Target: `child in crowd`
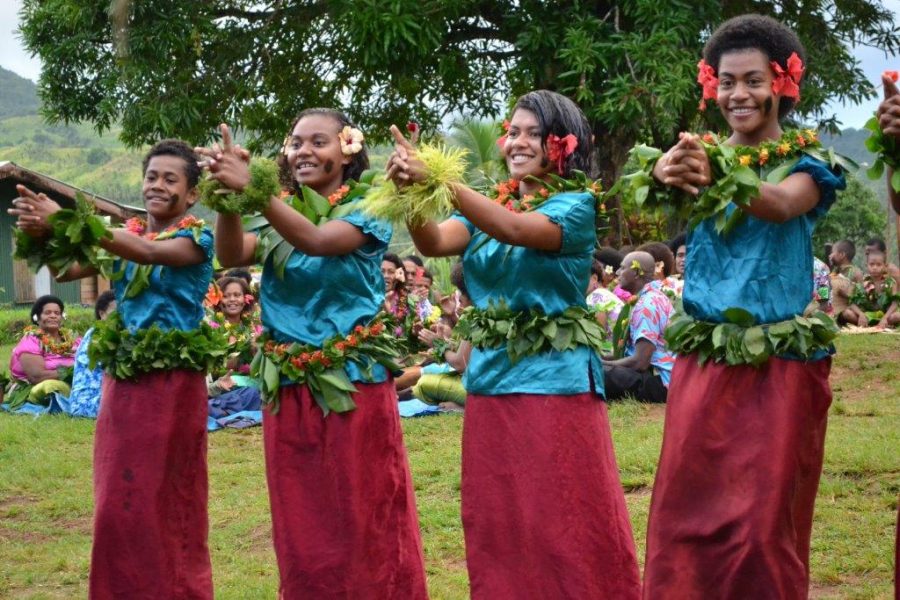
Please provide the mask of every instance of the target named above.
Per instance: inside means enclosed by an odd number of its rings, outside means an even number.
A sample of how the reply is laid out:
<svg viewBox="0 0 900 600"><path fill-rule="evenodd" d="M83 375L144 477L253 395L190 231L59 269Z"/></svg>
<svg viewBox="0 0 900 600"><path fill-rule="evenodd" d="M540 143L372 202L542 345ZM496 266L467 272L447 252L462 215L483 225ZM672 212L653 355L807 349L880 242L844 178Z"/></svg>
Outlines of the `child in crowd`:
<svg viewBox="0 0 900 600"><path fill-rule="evenodd" d="M850 240L845 239L834 243L829 258L833 272L837 274L845 277L851 282L855 284L861 281L864 275L862 271L852 263L856 252L855 244Z"/></svg>
<svg viewBox="0 0 900 600"><path fill-rule="evenodd" d="M850 305L847 311L853 316L850 321L861 327L872 325L882 329L888 327L894 327L900 324L900 313L897 309L900 298L900 287L897 280L887 274L887 263L885 254L878 250L869 250L867 254L867 267L868 273L863 280L855 285L850 300Z"/></svg>

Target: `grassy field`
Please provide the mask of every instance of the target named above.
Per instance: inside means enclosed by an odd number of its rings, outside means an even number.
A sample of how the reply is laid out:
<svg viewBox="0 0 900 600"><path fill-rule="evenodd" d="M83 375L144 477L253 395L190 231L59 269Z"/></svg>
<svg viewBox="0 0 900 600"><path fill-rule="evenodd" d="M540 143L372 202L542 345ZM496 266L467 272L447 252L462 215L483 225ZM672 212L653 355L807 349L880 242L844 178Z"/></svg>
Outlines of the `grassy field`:
<svg viewBox="0 0 900 600"><path fill-rule="evenodd" d="M892 598L893 549L900 476L900 336L841 336L832 381L835 396L829 424L824 475L818 499L812 549L813 598ZM94 422L53 417L33 418L0 414L0 598L73 598L86 596L91 524L91 450ZM217 599L275 598L277 584L262 462L261 430L217 432L209 437L211 548ZM415 481L431 598L454 600L468 597L459 508L459 442L462 420L457 414L405 421L404 428ZM610 411L622 480L625 486L639 554L642 558L650 493L661 439L663 408L626 403L613 406ZM8 348L2 348L0 357L8 356Z"/></svg>

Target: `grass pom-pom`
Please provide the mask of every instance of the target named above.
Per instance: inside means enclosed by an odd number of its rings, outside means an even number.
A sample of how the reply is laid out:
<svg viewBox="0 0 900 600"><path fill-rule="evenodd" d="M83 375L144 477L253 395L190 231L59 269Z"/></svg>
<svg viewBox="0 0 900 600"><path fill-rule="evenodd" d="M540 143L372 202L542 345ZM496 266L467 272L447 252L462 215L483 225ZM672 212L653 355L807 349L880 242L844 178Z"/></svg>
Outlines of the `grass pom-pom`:
<svg viewBox="0 0 900 600"><path fill-rule="evenodd" d="M271 198L278 195L280 191L277 165L274 161L267 159L254 159L250 165L250 182L241 193L219 193L224 187L221 183L215 180L203 180L199 187L201 203L205 206L221 214L250 214L262 212L268 205Z"/></svg>
<svg viewBox="0 0 900 600"><path fill-rule="evenodd" d="M392 181L388 181L369 192L363 202L363 210L374 217L400 224L407 223L413 226L418 226L429 220L437 219L447 215L453 210L453 192L449 184L461 183L465 170L465 150L423 144L417 150L417 157L424 163L427 173L425 181L398 188Z"/></svg>

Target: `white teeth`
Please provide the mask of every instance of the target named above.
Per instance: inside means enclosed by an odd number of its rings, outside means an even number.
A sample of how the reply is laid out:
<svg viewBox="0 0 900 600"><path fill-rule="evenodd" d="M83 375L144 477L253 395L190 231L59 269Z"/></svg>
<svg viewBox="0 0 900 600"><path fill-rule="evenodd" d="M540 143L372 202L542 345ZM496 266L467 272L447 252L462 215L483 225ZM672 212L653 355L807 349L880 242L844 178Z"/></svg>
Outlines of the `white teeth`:
<svg viewBox="0 0 900 600"><path fill-rule="evenodd" d="M515 163L519 163L528 161L532 157L525 155L519 154L515 154L510 157L512 162Z"/></svg>
<svg viewBox="0 0 900 600"><path fill-rule="evenodd" d="M299 163L297 166L298 169L307 168L313 168L316 166L315 164L306 162L307 163Z"/></svg>
<svg viewBox="0 0 900 600"><path fill-rule="evenodd" d="M755 111L757 109L750 107L744 107L740 108L734 108L730 111L735 114L748 114Z"/></svg>

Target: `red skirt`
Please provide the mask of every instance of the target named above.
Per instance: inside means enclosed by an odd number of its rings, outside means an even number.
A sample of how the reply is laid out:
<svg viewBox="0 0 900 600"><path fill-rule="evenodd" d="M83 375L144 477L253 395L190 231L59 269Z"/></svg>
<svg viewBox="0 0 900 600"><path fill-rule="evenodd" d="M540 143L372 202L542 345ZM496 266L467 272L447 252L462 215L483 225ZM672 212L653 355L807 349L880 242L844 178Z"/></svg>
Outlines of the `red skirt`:
<svg viewBox="0 0 900 600"><path fill-rule="evenodd" d="M101 407L96 428L94 454L94 533L90 574L90 598L97 600L110 598L147 599L213 599L211 566L207 543L208 529L207 506L208 492L207 469L207 392L204 374L196 371L174 370L143 374L132 380L118 380L104 376Z"/></svg>
<svg viewBox="0 0 900 600"><path fill-rule="evenodd" d="M827 413L832 398L828 381L831 359L805 362L774 358L758 369L748 366L699 365L694 355L677 359L669 391L661 456L652 496L649 519L644 594L645 599L735 599L740 598L807 599L809 575L808 561L814 502L822 469Z"/></svg>
<svg viewBox="0 0 900 600"><path fill-rule="evenodd" d="M573 395L545 395L517 394L493 396L468 395L463 434L462 463L462 512L472 599L492 600L543 600L585 598L626 600L640 597L640 582L632 531L617 470L605 404L592 393Z"/></svg>
<svg viewBox="0 0 900 600"><path fill-rule="evenodd" d="M306 386L293 385L281 387L279 413L264 412L263 428L267 479L272 513L274 546L280 574L280 598L287 599L427 599L422 548L411 476L403 441L393 381L377 384L355 384L359 391L352 396L357 408L351 412L323 414Z"/></svg>

